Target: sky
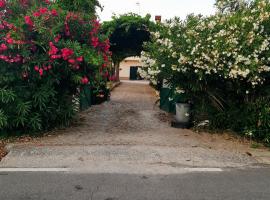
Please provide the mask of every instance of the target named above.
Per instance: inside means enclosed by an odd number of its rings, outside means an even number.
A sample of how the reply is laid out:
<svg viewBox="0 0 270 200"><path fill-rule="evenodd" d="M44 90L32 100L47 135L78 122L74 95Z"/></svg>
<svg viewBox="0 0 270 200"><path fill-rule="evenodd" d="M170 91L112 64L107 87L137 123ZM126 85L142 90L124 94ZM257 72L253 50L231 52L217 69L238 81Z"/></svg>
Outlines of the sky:
<svg viewBox="0 0 270 200"><path fill-rule="evenodd" d="M98 13L100 17L101 21L105 21L110 20L114 12L117 15L131 12L139 14L145 16L148 12L154 18L155 15L162 15L163 20L171 18L177 16L183 19L189 14L191 13L207 15L214 14L215 10L214 6L215 0L99 0L102 6L104 6L104 10L101 12L99 9Z"/></svg>

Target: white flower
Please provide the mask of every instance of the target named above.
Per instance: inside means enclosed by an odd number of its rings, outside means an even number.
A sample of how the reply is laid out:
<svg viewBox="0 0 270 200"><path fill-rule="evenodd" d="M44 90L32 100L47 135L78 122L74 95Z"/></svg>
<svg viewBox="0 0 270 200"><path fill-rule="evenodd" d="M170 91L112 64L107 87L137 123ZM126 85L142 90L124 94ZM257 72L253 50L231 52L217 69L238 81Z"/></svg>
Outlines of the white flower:
<svg viewBox="0 0 270 200"><path fill-rule="evenodd" d="M184 94L185 92L186 91L182 89L178 87L177 87L175 92L179 94Z"/></svg>
<svg viewBox="0 0 270 200"><path fill-rule="evenodd" d="M171 67L173 71L176 71L178 69L177 66L178 65L172 65Z"/></svg>
<svg viewBox="0 0 270 200"><path fill-rule="evenodd" d="M159 39L160 37L160 33L159 32L155 32L154 34L155 38Z"/></svg>
<svg viewBox="0 0 270 200"><path fill-rule="evenodd" d="M253 23L253 27L255 31L259 29L259 25L255 23Z"/></svg>
<svg viewBox="0 0 270 200"><path fill-rule="evenodd" d="M175 52L173 52L172 56L173 58L177 58L177 53Z"/></svg>
<svg viewBox="0 0 270 200"><path fill-rule="evenodd" d="M184 64L188 62L188 58L186 57L181 54L180 53L180 57L178 61L179 64Z"/></svg>
<svg viewBox="0 0 270 200"><path fill-rule="evenodd" d="M253 132L252 131L248 131L244 134L247 136L253 137L251 136L253 136Z"/></svg>
<svg viewBox="0 0 270 200"><path fill-rule="evenodd" d="M151 80L151 81L153 85L157 85L157 81L155 80Z"/></svg>

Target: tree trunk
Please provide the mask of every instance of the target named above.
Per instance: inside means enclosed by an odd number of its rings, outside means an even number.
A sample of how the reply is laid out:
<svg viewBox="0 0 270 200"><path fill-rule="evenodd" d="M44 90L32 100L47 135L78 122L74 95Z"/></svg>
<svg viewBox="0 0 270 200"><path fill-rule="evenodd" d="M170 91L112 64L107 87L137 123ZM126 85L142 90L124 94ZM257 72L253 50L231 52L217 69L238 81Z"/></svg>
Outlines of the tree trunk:
<svg viewBox="0 0 270 200"><path fill-rule="evenodd" d="M118 61L116 62L115 63L115 73L116 81L119 82L120 80L119 73L120 75L120 62Z"/></svg>

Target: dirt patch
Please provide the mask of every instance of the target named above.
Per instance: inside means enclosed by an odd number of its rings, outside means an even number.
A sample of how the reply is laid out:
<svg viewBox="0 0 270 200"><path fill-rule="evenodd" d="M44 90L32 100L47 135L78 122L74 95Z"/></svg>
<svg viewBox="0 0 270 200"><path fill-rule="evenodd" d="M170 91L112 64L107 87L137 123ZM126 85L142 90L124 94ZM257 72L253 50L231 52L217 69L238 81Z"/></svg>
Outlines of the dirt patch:
<svg viewBox="0 0 270 200"><path fill-rule="evenodd" d="M167 122L167 123L171 121L173 118L170 114L163 112L158 112L160 113L156 113L155 116L156 118L157 116L157 119L161 122Z"/></svg>
<svg viewBox="0 0 270 200"><path fill-rule="evenodd" d="M7 147L5 146L12 143L21 144L25 144L37 142L39 140L48 136L49 135L45 135L38 137L33 137L26 135L25 136L15 137L11 137L7 139L0 139L0 162L8 153L5 147Z"/></svg>
<svg viewBox="0 0 270 200"><path fill-rule="evenodd" d="M6 156L8 152L6 151L5 147L5 143L4 142L0 140L0 161Z"/></svg>

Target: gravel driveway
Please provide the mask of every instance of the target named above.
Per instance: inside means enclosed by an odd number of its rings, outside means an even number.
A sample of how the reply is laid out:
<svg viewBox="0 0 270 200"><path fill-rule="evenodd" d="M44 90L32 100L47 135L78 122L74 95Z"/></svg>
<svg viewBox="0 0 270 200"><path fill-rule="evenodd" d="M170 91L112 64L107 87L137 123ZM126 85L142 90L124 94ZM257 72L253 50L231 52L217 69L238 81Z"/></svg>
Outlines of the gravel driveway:
<svg viewBox="0 0 270 200"><path fill-rule="evenodd" d="M80 114L79 121L73 127L52 132L50 136L26 143L9 145L9 154L1 162L0 167L85 167L89 168L94 167L99 167L99 171L103 173L104 166L109 169L113 165L114 171L119 166L142 166L146 168L155 170L159 167L168 167L174 169L182 166L197 167L244 167L257 166L258 160L255 156L251 156L249 152L254 152L247 143L227 135L213 135L205 133L195 133L189 130L170 128L170 117L155 105L157 98L154 90L145 82L131 82L127 81L123 83L112 92L111 101L92 107L88 110ZM266 152L264 149L255 151L259 152ZM164 168L164 171L169 170Z"/></svg>

